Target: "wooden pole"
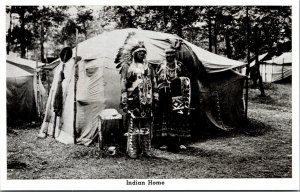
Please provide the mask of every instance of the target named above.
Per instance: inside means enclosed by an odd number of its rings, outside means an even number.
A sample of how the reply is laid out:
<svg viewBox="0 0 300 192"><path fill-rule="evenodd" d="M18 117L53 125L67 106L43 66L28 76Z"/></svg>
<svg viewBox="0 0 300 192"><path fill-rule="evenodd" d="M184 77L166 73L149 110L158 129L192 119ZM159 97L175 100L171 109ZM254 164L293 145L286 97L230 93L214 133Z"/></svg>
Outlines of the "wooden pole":
<svg viewBox="0 0 300 192"><path fill-rule="evenodd" d="M76 142L77 136L76 126L77 110L77 87L78 75L78 71L77 56L78 40L78 30L76 27L76 40L75 57L75 63L74 80L74 113L73 126L73 130L74 144L76 144L77 140Z"/></svg>
<svg viewBox="0 0 300 192"><path fill-rule="evenodd" d="M282 78L283 80L284 67L284 59L283 57L282 70Z"/></svg>
<svg viewBox="0 0 300 192"><path fill-rule="evenodd" d="M246 74L246 83L245 88L246 86L245 101L245 115L244 120L246 124L248 120L247 118L248 104L248 85L249 81L248 77L250 70L250 31L249 22L248 9L248 5L246 8L246 33L247 49L247 57Z"/></svg>
<svg viewBox="0 0 300 192"><path fill-rule="evenodd" d="M36 79L37 93L36 97L37 101L36 100L37 105L38 117L39 122L41 122L41 110L40 103L41 101L39 95L40 95L39 92L40 94L39 85L39 75L37 70L38 68L38 61L36 51L36 49L34 49L34 55L36 62Z"/></svg>

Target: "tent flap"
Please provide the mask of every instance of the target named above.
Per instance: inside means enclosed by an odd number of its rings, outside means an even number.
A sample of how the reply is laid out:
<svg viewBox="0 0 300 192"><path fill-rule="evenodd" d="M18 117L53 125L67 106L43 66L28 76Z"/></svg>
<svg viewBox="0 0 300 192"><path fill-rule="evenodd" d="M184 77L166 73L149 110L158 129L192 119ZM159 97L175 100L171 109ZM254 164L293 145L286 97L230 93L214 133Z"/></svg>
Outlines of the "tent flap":
<svg viewBox="0 0 300 192"><path fill-rule="evenodd" d="M8 124L11 124L19 122L29 122L38 120L38 116L44 111L47 98L47 94L41 82L40 78L37 78L36 71L36 62L30 60L14 57L16 56L7 55L6 62L6 80L7 114L7 118Z"/></svg>
<svg viewBox="0 0 300 192"><path fill-rule="evenodd" d="M37 118L37 114L36 105L34 97L33 76L28 76L30 77L19 77L17 78L13 77L7 78L7 86L6 84L7 92L7 117L8 123L18 121L22 121L26 122L35 121Z"/></svg>

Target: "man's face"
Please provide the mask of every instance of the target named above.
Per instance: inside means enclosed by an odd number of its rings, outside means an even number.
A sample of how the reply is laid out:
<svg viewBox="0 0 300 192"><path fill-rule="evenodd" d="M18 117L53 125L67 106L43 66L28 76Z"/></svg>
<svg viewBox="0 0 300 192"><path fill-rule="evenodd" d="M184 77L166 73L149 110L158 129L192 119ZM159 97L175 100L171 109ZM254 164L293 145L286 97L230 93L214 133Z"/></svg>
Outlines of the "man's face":
<svg viewBox="0 0 300 192"><path fill-rule="evenodd" d="M136 58L134 58L138 61L143 61L144 60L146 56L146 52L144 51L139 51L135 53Z"/></svg>
<svg viewBox="0 0 300 192"><path fill-rule="evenodd" d="M166 59L169 63L170 62L174 61L175 57L175 53L166 53Z"/></svg>

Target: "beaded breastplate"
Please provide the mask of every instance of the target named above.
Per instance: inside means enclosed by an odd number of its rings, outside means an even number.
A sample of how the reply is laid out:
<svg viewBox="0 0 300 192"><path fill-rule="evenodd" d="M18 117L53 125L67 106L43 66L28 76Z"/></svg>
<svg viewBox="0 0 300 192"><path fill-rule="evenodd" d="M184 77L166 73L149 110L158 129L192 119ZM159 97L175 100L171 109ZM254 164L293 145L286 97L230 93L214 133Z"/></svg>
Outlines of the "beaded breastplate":
<svg viewBox="0 0 300 192"><path fill-rule="evenodd" d="M153 103L152 102L152 86L151 77L150 71L148 65L141 63L132 63L129 68L128 72L131 73L136 76L136 79L132 82L132 86L129 88L127 89L130 91L134 91L136 88L138 92L138 97L141 105L145 105Z"/></svg>

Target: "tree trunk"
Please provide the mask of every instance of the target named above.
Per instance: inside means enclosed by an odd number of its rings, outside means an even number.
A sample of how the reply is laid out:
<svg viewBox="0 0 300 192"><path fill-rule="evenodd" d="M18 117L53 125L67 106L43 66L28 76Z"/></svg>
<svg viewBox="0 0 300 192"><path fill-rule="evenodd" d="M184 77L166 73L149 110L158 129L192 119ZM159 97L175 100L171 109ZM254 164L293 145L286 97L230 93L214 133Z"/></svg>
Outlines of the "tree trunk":
<svg viewBox="0 0 300 192"><path fill-rule="evenodd" d="M88 38L87 26L85 22L83 24L84 32L85 40L89 39Z"/></svg>
<svg viewBox="0 0 300 192"><path fill-rule="evenodd" d="M183 38L182 23L182 7L180 6L178 6L176 10L177 10L177 22L176 26L177 34L179 37Z"/></svg>
<svg viewBox="0 0 300 192"><path fill-rule="evenodd" d="M41 53L41 60L44 64L45 63L44 54L44 45L43 47L44 39L44 27L43 22L42 20L41 31L40 43L41 51L40 49Z"/></svg>
<svg viewBox="0 0 300 192"><path fill-rule="evenodd" d="M167 7L165 6L163 6L163 20L164 24L163 29L167 30L166 29L167 25L167 20L166 16L167 10L166 12ZM164 32L166 32L165 30Z"/></svg>
<svg viewBox="0 0 300 192"><path fill-rule="evenodd" d="M135 28L135 26L133 22L133 16L132 16L129 14L128 14L124 17L127 18L127 24L129 28Z"/></svg>
<svg viewBox="0 0 300 192"><path fill-rule="evenodd" d="M22 35L20 37L21 54L21 58L25 58L26 54L25 38L25 37L26 36ZM25 8L22 8L20 12L21 29L21 32L25 32L25 21L24 23L25 15Z"/></svg>
<svg viewBox="0 0 300 192"><path fill-rule="evenodd" d="M12 25L12 13L10 10L10 16L9 14L10 20L8 32L7 41L7 45L6 49L7 55L9 55L11 44L11 39Z"/></svg>
<svg viewBox="0 0 300 192"><path fill-rule="evenodd" d="M262 78L260 74L260 70L259 53L259 44L260 46L259 39L258 30L257 26L255 26L254 31L255 48L255 68L256 68L259 81L259 86L261 93L260 97L261 96L264 97L266 96L264 90L263 84L262 82Z"/></svg>
<svg viewBox="0 0 300 192"><path fill-rule="evenodd" d="M229 29L226 29L225 34L226 49L227 56L228 58L232 58L232 52L230 42L230 34Z"/></svg>
<svg viewBox="0 0 300 192"><path fill-rule="evenodd" d="M250 71L250 31L249 20L248 11L248 7L246 7L246 33L247 49L247 62L246 71L246 75L245 90L246 88L245 95L245 119L244 117L245 122L245 126L247 125L248 119L247 115L248 113L248 88L249 80L248 76Z"/></svg>
<svg viewBox="0 0 300 192"><path fill-rule="evenodd" d="M208 32L209 46L209 51L212 52L212 31L211 16L209 12L208 17Z"/></svg>
<svg viewBox="0 0 300 192"><path fill-rule="evenodd" d="M215 17L214 31L214 40L215 54L218 54L218 47L217 45L218 41L217 43L218 31L218 27L217 20Z"/></svg>

